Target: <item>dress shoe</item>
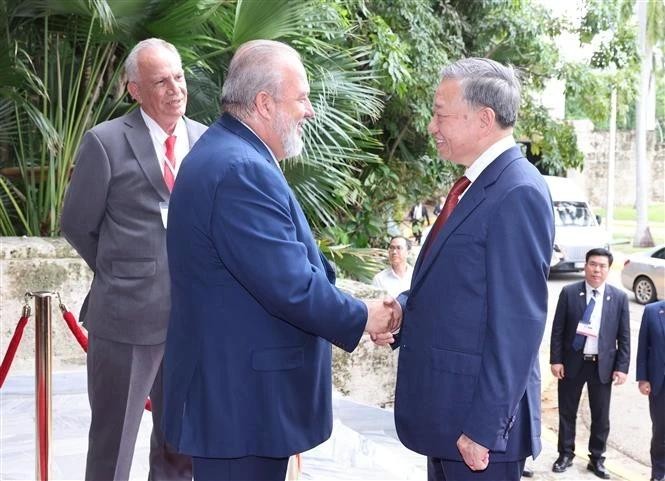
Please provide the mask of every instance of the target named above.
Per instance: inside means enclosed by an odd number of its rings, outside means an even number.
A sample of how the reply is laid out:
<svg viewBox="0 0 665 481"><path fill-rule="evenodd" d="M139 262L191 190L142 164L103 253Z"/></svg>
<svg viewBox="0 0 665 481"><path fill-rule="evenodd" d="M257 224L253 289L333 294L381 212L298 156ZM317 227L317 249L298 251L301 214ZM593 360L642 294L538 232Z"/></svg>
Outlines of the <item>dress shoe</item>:
<svg viewBox="0 0 665 481"><path fill-rule="evenodd" d="M534 471L530 469L525 467L524 469L523 467L522 477L525 477L530 478L534 476Z"/></svg>
<svg viewBox="0 0 665 481"><path fill-rule="evenodd" d="M573 456L567 455L560 455L557 459L553 465L552 471L558 473L564 472L567 468L571 466L573 462Z"/></svg>
<svg viewBox="0 0 665 481"><path fill-rule="evenodd" d="M610 474L606 469L604 465L604 461L601 459L597 460L590 460L587 466L587 470L591 471L598 477L602 479L610 479Z"/></svg>

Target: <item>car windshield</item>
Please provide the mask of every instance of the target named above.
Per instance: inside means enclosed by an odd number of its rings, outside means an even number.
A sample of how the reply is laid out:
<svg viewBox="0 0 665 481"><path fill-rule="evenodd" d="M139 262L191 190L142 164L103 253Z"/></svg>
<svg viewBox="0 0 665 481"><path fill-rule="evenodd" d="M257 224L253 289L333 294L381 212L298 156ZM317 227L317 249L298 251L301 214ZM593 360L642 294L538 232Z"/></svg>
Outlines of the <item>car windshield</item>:
<svg viewBox="0 0 665 481"><path fill-rule="evenodd" d="M585 202L567 201L555 201L553 204L555 216L555 224L558 226L595 226L597 225L596 221Z"/></svg>

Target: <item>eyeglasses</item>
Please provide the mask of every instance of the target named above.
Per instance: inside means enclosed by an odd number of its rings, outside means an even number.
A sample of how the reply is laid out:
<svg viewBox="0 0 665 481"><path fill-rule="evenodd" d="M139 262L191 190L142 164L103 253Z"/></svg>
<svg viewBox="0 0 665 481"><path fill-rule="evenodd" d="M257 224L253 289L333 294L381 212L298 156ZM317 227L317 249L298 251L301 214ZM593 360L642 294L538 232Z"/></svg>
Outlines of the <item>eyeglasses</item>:
<svg viewBox="0 0 665 481"><path fill-rule="evenodd" d="M388 247L388 251L400 251L404 249L402 246L394 246L392 245Z"/></svg>

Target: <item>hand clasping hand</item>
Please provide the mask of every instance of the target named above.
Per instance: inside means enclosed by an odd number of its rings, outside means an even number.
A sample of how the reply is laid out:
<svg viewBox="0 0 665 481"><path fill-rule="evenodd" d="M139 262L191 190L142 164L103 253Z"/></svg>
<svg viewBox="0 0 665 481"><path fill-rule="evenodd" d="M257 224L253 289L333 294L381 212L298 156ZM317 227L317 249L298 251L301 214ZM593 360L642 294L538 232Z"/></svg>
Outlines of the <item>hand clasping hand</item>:
<svg viewBox="0 0 665 481"><path fill-rule="evenodd" d="M402 316L401 307L397 301L391 297L387 297L382 301L364 301L368 309L368 319L365 331L369 333L371 338L377 345L381 346L391 344L394 342L393 332L400 328Z"/></svg>

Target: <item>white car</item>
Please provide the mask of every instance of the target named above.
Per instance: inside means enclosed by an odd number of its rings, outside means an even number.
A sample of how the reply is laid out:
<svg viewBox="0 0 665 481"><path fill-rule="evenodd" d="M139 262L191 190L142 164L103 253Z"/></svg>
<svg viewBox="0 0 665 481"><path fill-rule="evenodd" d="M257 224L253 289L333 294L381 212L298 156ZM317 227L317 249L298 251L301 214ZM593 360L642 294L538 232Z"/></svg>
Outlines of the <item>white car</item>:
<svg viewBox="0 0 665 481"><path fill-rule="evenodd" d="M665 245L662 245L648 251L631 255L627 259L624 264L621 274L622 285L626 288L634 292L636 302L643 304L665 299Z"/></svg>
<svg viewBox="0 0 665 481"><path fill-rule="evenodd" d="M600 222L591 209L587 198L585 194L572 179L552 176L543 176L550 191L555 223L555 235L552 258L550 264L551 271L583 271L586 254L590 249L601 247L609 249L608 235L606 230L600 226Z"/></svg>

